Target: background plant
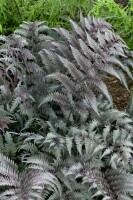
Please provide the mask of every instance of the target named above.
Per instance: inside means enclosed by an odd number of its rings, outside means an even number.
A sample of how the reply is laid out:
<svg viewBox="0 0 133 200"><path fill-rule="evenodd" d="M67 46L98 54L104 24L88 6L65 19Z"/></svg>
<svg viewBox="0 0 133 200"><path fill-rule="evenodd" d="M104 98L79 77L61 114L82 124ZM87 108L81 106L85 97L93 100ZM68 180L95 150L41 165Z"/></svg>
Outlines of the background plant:
<svg viewBox="0 0 133 200"><path fill-rule="evenodd" d="M91 6L92 0L83 0L85 1L77 0L79 1L73 0L75 1L69 0L64 1L62 0L54 0L56 1L48 0L49 1L43 0L37 0L39 1L33 0L28 0L30 1L22 0L9 0L11 1L5 0L0 2L1 7L0 14L1 23L3 28L3 34L7 35L13 32L19 25L21 23L24 21L36 21L36 19L40 21L47 21L47 25L51 26L52 27L62 26L67 28L70 27L70 26L67 19L70 17L74 19L79 20L79 11L81 8L83 12L87 15L88 12Z"/></svg>
<svg viewBox="0 0 133 200"><path fill-rule="evenodd" d="M132 49L133 47L133 36L132 38L133 27L132 20L133 22L133 17L132 13L133 9L133 2L131 1L130 0L126 8L121 6L123 5L115 3L114 0L110 0L106 1L102 0L97 0L93 5L93 7L91 11L90 10L90 14L92 14L98 17L101 17L105 19L110 23L111 23L117 32L126 42L128 46Z"/></svg>
<svg viewBox="0 0 133 200"><path fill-rule="evenodd" d="M11 34L17 26L19 26L23 19L24 20L23 16L24 17L25 8L27 7L28 2L24 0L19 0L21 1L15 0L2 0L0 3L0 17L1 21L0 22L3 28L2 33L5 34L5 33L7 34Z"/></svg>

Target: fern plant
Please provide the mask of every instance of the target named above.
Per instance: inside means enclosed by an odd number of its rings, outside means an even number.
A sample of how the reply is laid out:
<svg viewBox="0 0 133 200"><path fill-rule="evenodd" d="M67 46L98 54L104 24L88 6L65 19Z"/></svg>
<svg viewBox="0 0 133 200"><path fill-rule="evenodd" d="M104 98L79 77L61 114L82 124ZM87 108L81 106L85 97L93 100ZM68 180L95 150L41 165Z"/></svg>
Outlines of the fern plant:
<svg viewBox="0 0 133 200"><path fill-rule="evenodd" d="M70 23L72 27L71 31L61 28L57 28L51 29L45 26L43 22L24 22L14 34L8 37L0 36L0 43L0 115L1 143L0 154L0 199L25 200L66 200L70 199L93 200L131 200L133 196L132 190L133 176L133 161L132 157L133 149L133 121L130 113L119 111L113 108L112 99L104 82L103 77L111 74L120 80L124 85L128 89L125 77L125 72L133 79L130 67L132 67L132 56L123 40L115 34L110 24L103 20L90 17L85 18L80 14L80 26L70 19ZM53 38L51 33L57 33L60 37L60 42Z"/></svg>
<svg viewBox="0 0 133 200"><path fill-rule="evenodd" d="M40 60L32 54L37 54L37 49L31 49L31 46L37 46L38 41L38 48L41 48L42 42L40 38L36 34L40 27L40 31L42 31L46 28L42 25L38 28L39 24L30 23L27 29L27 37L26 35L22 37L16 34L9 37L1 37L1 56L0 60L1 64L1 68L2 78L2 84L1 88L2 94L1 98L6 104L10 102L10 105L8 105L9 110L12 112L19 106L20 111L23 113L34 116L36 106L36 109L40 102L42 92L47 94L47 87L44 80L45 72L41 65L39 67L38 62L39 64ZM35 31L30 45L28 38L30 34L28 30L32 32L32 27L35 26ZM44 41L46 38L48 44L48 37L44 37ZM8 42L8 46L4 45ZM33 103L34 107L30 105ZM37 36L35 40L35 35ZM39 39L36 41L37 37ZM40 80L38 83L38 79ZM29 111L27 114L27 110Z"/></svg>
<svg viewBox="0 0 133 200"><path fill-rule="evenodd" d="M48 37L48 32L49 28L45 25L44 26L44 22L22 22L24 23L20 25L20 27L21 29L16 30L14 33L21 36L21 37L25 38L28 44L28 48L31 52L33 55L37 56L38 52L44 48L45 47L46 49L47 45L48 47L50 43L49 41L53 40L52 39L49 35Z"/></svg>
<svg viewBox="0 0 133 200"><path fill-rule="evenodd" d="M42 192L43 188L47 187L47 189L51 191L54 190L57 192L61 193L60 189L60 185L57 179L54 175L47 171L46 172L35 170L27 169L23 172L20 173L19 174L17 165L12 161L6 157L2 155L0 155L0 172L1 176L0 178L1 182L0 187L2 188L6 187L6 190L4 191L0 194L0 198L3 200L8 199L14 199L12 200L19 199L23 200L36 199L42 199Z"/></svg>
<svg viewBox="0 0 133 200"><path fill-rule="evenodd" d="M53 100L58 102L62 107L62 109L76 111L82 114L88 112L92 108L98 114L96 99L94 92L95 90L102 91L107 98L111 100L106 86L102 80L102 74L108 73L116 77L127 87L124 73L122 72L125 71L132 79L132 74L129 68L128 54L127 48L125 44L120 37L114 34L112 30L110 25L102 19L98 19L98 20L93 17L83 18L81 13L81 27L77 25L74 21L70 20L71 25L73 30L73 34L63 28L55 29L58 33L60 33L64 41L62 43L58 42L53 42L53 47L50 51L45 49L40 52L41 57L44 64L49 67L48 70L49 75L46 78L51 79L58 80L62 85L63 89L59 89L54 93L45 98L42 104ZM59 68L57 73L55 69L56 65ZM51 65L49 64L51 61Z"/></svg>

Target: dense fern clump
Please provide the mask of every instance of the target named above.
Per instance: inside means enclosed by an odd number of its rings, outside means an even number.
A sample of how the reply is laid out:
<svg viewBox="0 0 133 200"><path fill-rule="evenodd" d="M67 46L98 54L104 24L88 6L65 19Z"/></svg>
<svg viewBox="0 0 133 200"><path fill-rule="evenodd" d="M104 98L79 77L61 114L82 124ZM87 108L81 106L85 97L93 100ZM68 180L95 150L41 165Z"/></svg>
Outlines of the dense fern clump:
<svg viewBox="0 0 133 200"><path fill-rule="evenodd" d="M112 75L118 78L128 90L125 73L132 78L132 56L123 40L115 34L110 24L103 20L92 17L84 18L81 13L79 26L70 19L72 30L68 31L62 28L57 28L51 29L45 26L43 22L24 22L16 32L9 37L1 36L0 40L0 134L0 200L7 200L103 200L131 200L133 196L133 129L132 106L132 97L125 111L120 111L113 108L112 98L104 82L104 76Z"/></svg>
<svg viewBox="0 0 133 200"><path fill-rule="evenodd" d="M21 29L16 30L15 33L16 34L21 36L26 39L26 40L28 44L28 48L31 52L32 54L36 56L40 50L42 50L45 46L45 48L50 44L49 41L49 40L53 39L49 36L48 37L48 32L49 28L43 24L45 23L43 22L22 22L24 23L20 25Z"/></svg>
<svg viewBox="0 0 133 200"><path fill-rule="evenodd" d="M70 20L71 25L73 30L73 34L63 28L55 29L63 38L63 43L52 42L53 48L49 50L42 50L40 53L44 64L50 68L51 68L50 74L46 77L56 79L61 82L64 87L60 90L44 99L43 103L49 101L53 100L59 102L63 107L63 109L70 110L76 110L81 113L84 113L92 107L94 111L98 113L94 91L99 90L110 100L110 96L101 76L107 73L117 77L123 84L127 87L125 79L124 71L132 78L132 74L129 69L129 63L127 59L128 54L126 45L119 36L115 35L112 30L110 25L108 23L101 19L96 20L94 17L83 18L81 14L81 27L77 25L74 21ZM55 70L55 66L59 67L57 73L57 67ZM51 66L49 63L51 60Z"/></svg>

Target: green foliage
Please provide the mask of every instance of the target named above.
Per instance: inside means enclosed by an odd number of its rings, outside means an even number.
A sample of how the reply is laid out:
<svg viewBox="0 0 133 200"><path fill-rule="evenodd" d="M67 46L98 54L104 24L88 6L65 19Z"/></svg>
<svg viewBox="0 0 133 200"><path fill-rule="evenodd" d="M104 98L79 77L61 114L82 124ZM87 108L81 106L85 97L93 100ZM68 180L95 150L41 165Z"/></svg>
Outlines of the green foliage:
<svg viewBox="0 0 133 200"><path fill-rule="evenodd" d="M87 5L89 5L89 1L71 1L73 0L67 1L62 1L56 0L54 1L50 0L48 1L42 0L38 1L34 1L32 6L30 7L28 15L30 15L29 21L35 21L33 20L38 19L42 20L47 19L47 20L49 24L47 25L56 26L60 25L63 26L67 26L67 17L70 16L73 18L76 18L79 14L79 10L81 7L84 11ZM38 11L39 9L39 13Z"/></svg>
<svg viewBox="0 0 133 200"><path fill-rule="evenodd" d="M5 33L7 34L11 34L17 26L20 26L18 25L22 22L24 15L24 13L28 3L27 2L29 1L23 0L1 0L0 3L0 20L1 20L0 22L3 28L2 33L5 34Z"/></svg>
<svg viewBox="0 0 133 200"><path fill-rule="evenodd" d="M128 46L132 49L133 49L133 39L132 35L133 31L133 1L131 0L128 5L127 7L122 7L122 5L121 4L117 4L113 1L115 0L96 0L91 11L89 13L98 17L102 17L103 18L113 25L113 26L117 32L126 42Z"/></svg>
<svg viewBox="0 0 133 200"><path fill-rule="evenodd" d="M0 23L0 33L2 33L2 25Z"/></svg>
<svg viewBox="0 0 133 200"><path fill-rule="evenodd" d="M1 22L3 29L3 34L7 35L13 32L19 25L21 23L24 21L36 21L36 19L40 21L47 21L47 25L52 27L56 27L60 26L64 27L69 28L70 26L68 22L68 17L70 17L74 19L79 20L79 12L81 8L86 16L88 12L91 7L92 3L92 0L83 0L85 1L79 0L54 0L56 1L50 0L27 0L2 0L0 3L0 16Z"/></svg>

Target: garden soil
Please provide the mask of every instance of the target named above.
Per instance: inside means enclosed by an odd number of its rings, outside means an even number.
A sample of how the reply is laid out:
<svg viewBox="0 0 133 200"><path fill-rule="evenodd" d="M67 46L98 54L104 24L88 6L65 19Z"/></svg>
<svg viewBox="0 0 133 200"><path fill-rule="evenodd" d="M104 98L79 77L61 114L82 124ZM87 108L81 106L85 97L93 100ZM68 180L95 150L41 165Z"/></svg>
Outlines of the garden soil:
<svg viewBox="0 0 133 200"><path fill-rule="evenodd" d="M105 82L109 91L113 98L114 107L119 110L123 110L126 106L128 102L129 98L129 93L125 87L123 86L119 80L111 76L107 78L105 78L104 82ZM127 81L129 89L130 91L133 86L133 81L129 78L127 76Z"/></svg>

